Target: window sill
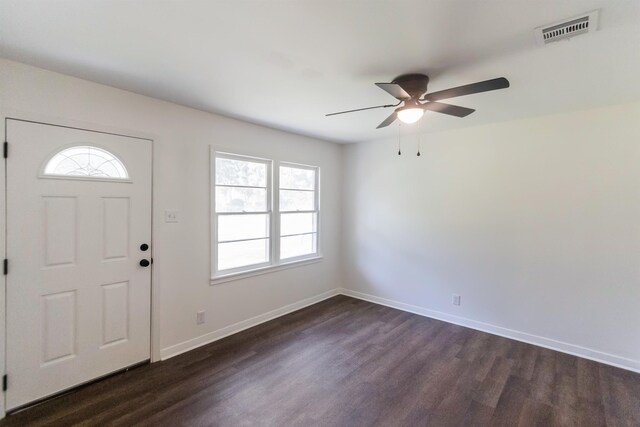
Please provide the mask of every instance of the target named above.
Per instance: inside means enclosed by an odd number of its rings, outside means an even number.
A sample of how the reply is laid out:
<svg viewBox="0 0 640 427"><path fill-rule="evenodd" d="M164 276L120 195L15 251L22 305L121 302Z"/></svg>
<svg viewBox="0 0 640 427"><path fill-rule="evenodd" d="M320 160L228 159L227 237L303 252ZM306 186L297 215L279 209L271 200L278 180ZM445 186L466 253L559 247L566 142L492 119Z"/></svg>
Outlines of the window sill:
<svg viewBox="0 0 640 427"><path fill-rule="evenodd" d="M217 276L210 279L210 285L214 285L246 278L269 273L316 263L321 262L324 258L321 256L313 256L315 257L288 262L273 266L262 267L251 270Z"/></svg>

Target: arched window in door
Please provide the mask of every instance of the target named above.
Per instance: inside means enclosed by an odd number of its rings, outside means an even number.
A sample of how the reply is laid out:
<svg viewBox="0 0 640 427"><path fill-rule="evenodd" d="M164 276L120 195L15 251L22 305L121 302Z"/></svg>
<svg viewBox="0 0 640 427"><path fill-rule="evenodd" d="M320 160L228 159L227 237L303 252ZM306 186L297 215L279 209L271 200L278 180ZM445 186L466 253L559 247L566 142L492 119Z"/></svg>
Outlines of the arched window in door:
<svg viewBox="0 0 640 427"><path fill-rule="evenodd" d="M69 177L107 179L120 179L125 180L129 179L128 173L123 163L113 154L101 148L93 146L73 146L62 150L52 156L45 166L44 171L45 176L59 176Z"/></svg>

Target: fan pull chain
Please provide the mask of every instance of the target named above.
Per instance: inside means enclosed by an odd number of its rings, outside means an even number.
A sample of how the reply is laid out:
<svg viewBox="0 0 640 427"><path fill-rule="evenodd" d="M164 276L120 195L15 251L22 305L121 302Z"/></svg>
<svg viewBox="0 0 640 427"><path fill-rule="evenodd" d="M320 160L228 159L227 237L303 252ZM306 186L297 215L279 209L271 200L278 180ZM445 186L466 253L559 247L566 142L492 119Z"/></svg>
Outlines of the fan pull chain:
<svg viewBox="0 0 640 427"><path fill-rule="evenodd" d="M418 125L418 131L417 150L417 157L420 157L421 155L420 151L421 145L421 139L423 131L423 120L421 120Z"/></svg>
<svg viewBox="0 0 640 427"><path fill-rule="evenodd" d="M398 128L398 154L400 157L401 153L401 126L399 123Z"/></svg>

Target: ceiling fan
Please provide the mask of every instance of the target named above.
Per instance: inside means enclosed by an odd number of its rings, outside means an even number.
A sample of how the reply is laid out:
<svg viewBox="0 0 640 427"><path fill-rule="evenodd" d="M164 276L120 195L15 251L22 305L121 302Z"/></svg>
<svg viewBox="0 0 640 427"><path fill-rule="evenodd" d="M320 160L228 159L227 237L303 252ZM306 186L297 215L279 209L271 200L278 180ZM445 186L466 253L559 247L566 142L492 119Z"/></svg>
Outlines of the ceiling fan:
<svg viewBox="0 0 640 427"><path fill-rule="evenodd" d="M426 94L429 77L423 74L406 74L395 78L391 83L376 83L377 86L396 98L399 102L395 104L389 104L350 110L326 114L328 116L380 108L399 107L381 123L377 127L378 129L388 126L397 119L408 124L416 122L421 119L426 110L433 111L458 117L465 117L476 110L468 108L437 102L444 99L507 88L511 85L506 78L502 77L466 85Z"/></svg>

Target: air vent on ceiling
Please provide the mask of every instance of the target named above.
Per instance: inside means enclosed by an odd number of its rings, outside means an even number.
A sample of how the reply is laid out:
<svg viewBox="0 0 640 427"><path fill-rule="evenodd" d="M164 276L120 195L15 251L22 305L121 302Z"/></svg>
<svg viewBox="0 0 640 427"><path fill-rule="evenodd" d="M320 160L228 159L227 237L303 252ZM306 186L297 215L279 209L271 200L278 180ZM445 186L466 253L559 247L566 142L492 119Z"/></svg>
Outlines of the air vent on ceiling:
<svg viewBox="0 0 640 427"><path fill-rule="evenodd" d="M561 40L569 39L576 36L596 31L598 28L598 19L599 11L597 10L572 18L548 25L539 27L534 30L538 44L542 45Z"/></svg>

